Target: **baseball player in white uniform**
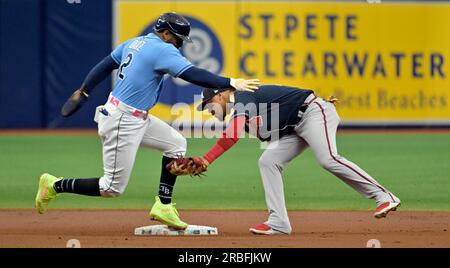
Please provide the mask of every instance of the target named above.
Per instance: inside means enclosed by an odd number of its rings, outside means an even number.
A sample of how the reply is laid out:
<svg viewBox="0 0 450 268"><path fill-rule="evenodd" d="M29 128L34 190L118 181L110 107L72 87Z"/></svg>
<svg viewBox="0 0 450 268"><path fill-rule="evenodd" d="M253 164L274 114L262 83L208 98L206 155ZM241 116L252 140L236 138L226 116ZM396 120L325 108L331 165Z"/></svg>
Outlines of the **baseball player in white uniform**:
<svg viewBox="0 0 450 268"><path fill-rule="evenodd" d="M76 90L64 105L62 109L63 116L69 116L78 110L87 99L92 89L109 75L114 69L118 69L116 83L105 105L97 107L95 119L98 123L98 133L102 141L104 174L99 178L80 179L76 178L58 178L46 173L39 177L39 186L35 201L38 213L44 213L49 203L61 193L72 193L91 196L118 197L124 192L129 180L137 151L140 146L159 150L163 153L159 191L156 201L150 212L150 217L176 229L185 229L188 225L181 220L171 200L176 177L166 170L165 166L173 159L185 155L187 145L186 140L181 134L164 122L147 112L157 103L162 89L163 78L166 73L203 87L222 88L232 87L244 91L257 89L258 80L246 80L221 77L192 65L179 51L184 41L189 42L190 23L183 17L175 13L165 13L158 18L152 33L131 39L121 44L90 71L80 89Z"/></svg>

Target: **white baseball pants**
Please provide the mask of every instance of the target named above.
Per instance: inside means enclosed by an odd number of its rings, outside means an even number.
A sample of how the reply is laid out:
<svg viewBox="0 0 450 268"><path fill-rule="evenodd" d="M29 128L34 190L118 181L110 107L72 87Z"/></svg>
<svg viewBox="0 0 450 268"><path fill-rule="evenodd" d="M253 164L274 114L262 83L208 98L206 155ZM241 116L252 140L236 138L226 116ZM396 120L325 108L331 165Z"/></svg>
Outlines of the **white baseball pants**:
<svg viewBox="0 0 450 268"><path fill-rule="evenodd" d="M122 110L108 102L103 108L107 111L107 115L99 112L102 106L98 107L96 117L98 120L98 131L103 147L103 162L104 174L99 180L100 192L103 197L117 197L123 193L128 183L138 149L141 146L161 151L163 155L171 158L175 158L180 155L184 156L186 152L187 143L185 138L173 128L166 123L156 117L149 114L146 118L136 116L126 111Z"/></svg>
<svg viewBox="0 0 450 268"><path fill-rule="evenodd" d="M400 200L382 186L373 178L358 166L350 161L339 155L336 146L336 132L340 119L333 104L318 97L308 108L303 115L301 120L295 128L296 134L285 136L277 141L270 142L259 160L260 171L265 192L265 196L269 214L269 220L265 223L274 229L288 234L291 233L291 227L285 204L282 174L283 168L294 158L300 154L308 147L310 147L315 157L323 168L332 173L365 197L373 199L379 204L386 202L399 202Z"/></svg>

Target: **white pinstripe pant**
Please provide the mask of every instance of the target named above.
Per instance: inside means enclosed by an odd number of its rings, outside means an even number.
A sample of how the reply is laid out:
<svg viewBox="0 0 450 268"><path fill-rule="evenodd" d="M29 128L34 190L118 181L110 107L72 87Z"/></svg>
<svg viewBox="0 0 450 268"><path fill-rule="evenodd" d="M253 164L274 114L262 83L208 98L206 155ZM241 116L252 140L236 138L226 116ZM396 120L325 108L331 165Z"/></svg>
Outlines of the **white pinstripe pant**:
<svg viewBox="0 0 450 268"><path fill-rule="evenodd" d="M187 145L186 140L182 135L173 128L158 118L149 114L147 119L139 118L124 112L108 102L104 107L108 111L108 115L98 114L98 133L101 139L103 146L103 160L104 174L99 180L100 192L103 197L115 197L120 195L125 191L134 163L137 151L140 146L158 150L168 157L175 158L180 155L185 155Z"/></svg>
<svg viewBox="0 0 450 268"><path fill-rule="evenodd" d="M325 101L318 97L308 108L303 115L302 120L295 128L296 134L285 136L277 141L270 142L259 160L260 171L265 192L266 201L269 212L269 218L266 223L274 229L287 233L291 233L291 228L285 204L282 176L282 170L291 160L303 152L306 148L310 147L315 157L323 168L327 170L339 178L361 194L367 198L375 199L376 203L379 204L389 201L399 202L399 199L387 190L368 174L355 164L339 155L336 146L336 132L340 119L333 104Z"/></svg>

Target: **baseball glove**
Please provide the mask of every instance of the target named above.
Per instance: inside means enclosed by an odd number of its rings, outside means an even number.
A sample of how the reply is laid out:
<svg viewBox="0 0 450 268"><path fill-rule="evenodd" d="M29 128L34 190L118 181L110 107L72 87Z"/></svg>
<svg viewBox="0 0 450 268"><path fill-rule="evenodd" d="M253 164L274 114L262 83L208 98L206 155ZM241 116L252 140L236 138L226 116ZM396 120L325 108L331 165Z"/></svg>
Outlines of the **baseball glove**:
<svg viewBox="0 0 450 268"><path fill-rule="evenodd" d="M74 92L68 100L66 101L61 110L61 115L65 117L69 117L70 116L81 108L82 105L86 102L88 98L88 94L83 91L84 86Z"/></svg>
<svg viewBox="0 0 450 268"><path fill-rule="evenodd" d="M208 165L207 161L202 158L198 157L181 157L171 161L170 163L166 165L167 170L174 175L180 176L187 175L193 176L197 176L201 177L207 169Z"/></svg>

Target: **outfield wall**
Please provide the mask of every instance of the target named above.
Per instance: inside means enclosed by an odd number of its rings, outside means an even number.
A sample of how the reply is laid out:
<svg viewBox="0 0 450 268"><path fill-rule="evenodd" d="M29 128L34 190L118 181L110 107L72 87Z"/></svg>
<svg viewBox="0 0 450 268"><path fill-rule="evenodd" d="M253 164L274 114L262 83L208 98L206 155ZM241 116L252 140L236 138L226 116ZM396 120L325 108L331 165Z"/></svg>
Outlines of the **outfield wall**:
<svg viewBox="0 0 450 268"><path fill-rule="evenodd" d="M104 81L93 94L90 102L78 113L68 120L64 120L59 114L59 110L64 102L81 83L91 67L104 57L110 53L112 45L112 4L110 0L80 0L81 4L74 0L0 0L0 128L51 128L74 127L96 127L92 119L95 107L104 101L111 87L111 80Z"/></svg>
<svg viewBox="0 0 450 268"><path fill-rule="evenodd" d="M0 19L0 57L7 59L0 70L0 97L1 102L0 127L93 127L92 118L94 107L103 101L110 87L110 81L103 83L88 106L73 118L64 121L57 115L60 106L93 65L111 50L111 43L115 46L128 39L151 31L152 23L161 13L171 10L184 14L191 22L194 45L186 45L181 52L195 64L227 76L258 77L266 84L284 84L313 89L321 96L336 95L341 101L338 108L343 124L347 126L415 126L450 125L450 85L449 74L450 40L447 31L450 27L450 4L443 2L411 2L371 4L360 2L246 1L139 1L117 0L112 3L108 1L87 1L47 0L44 5L31 5L32 14L26 16L32 23L16 19L24 30L12 32L9 27L14 18L2 15ZM194 115L195 94L199 94L201 88L168 77L159 104L150 111L166 121L192 121L197 125L209 117ZM8 0L0 2L0 14L8 14L7 9L16 10L19 3ZM34 55L29 66L22 57L19 64L9 49L23 51L27 59ZM25 36L21 34L29 26L36 30L26 37L36 43L23 42ZM173 109L173 104L184 103Z"/></svg>

